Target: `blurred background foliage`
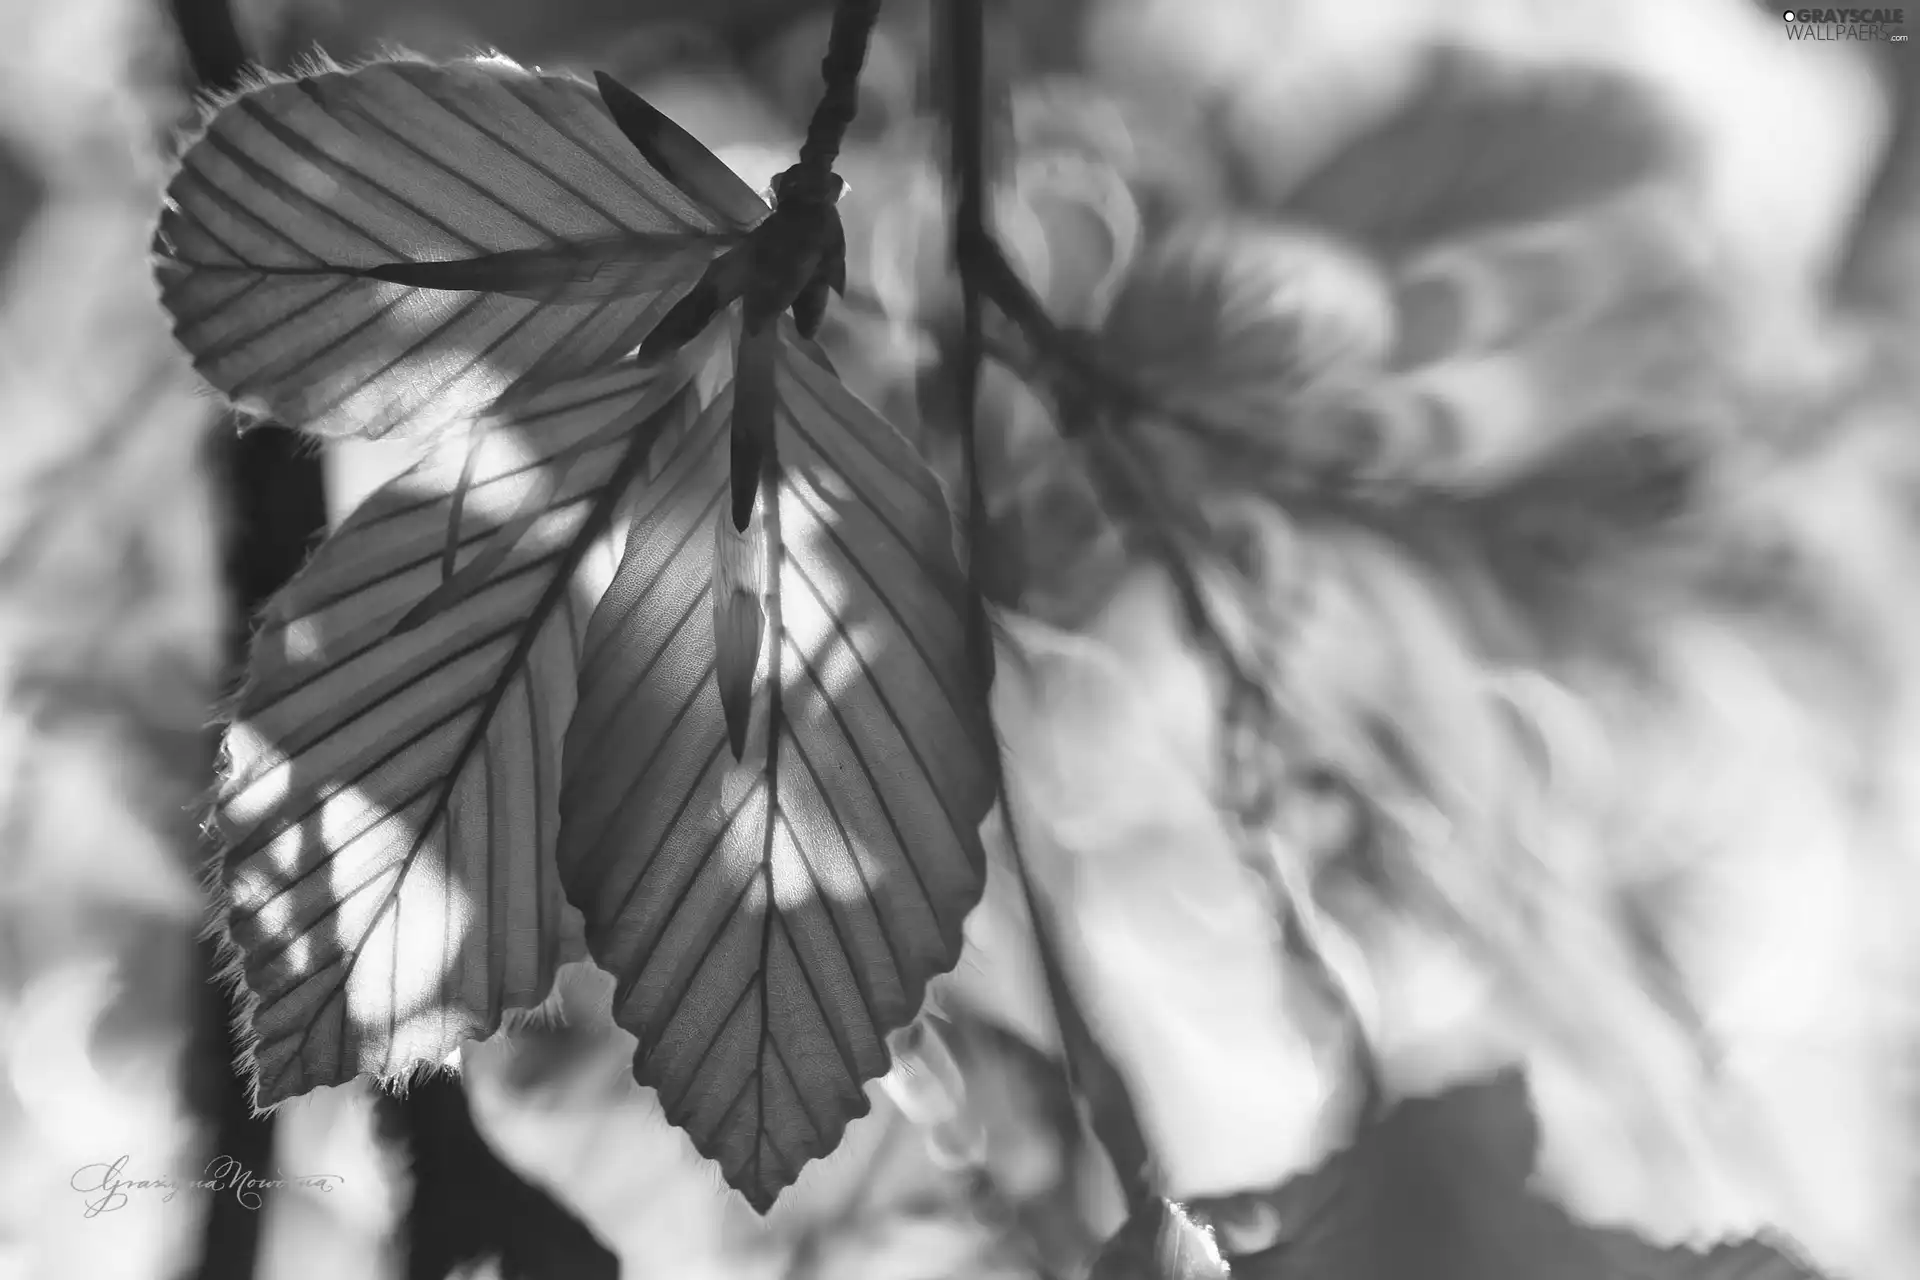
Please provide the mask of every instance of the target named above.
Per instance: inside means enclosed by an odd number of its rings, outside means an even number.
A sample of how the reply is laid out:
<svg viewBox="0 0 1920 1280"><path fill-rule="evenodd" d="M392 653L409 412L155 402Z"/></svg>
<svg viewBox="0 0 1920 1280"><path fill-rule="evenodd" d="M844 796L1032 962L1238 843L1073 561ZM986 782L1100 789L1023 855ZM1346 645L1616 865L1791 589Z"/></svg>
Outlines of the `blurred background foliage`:
<svg viewBox="0 0 1920 1280"><path fill-rule="evenodd" d="M1306 650L1328 738L1388 712L1482 799L1525 790L1506 755L1465 763L1482 727L1454 687L1497 663L1545 672L1602 703L1649 649L1715 696L1780 716L1713 725L1773 747L1730 769L1746 812L1697 836L1770 893L1705 929L1671 985L1717 1008L1730 958L1802 947L1805 991L1779 981L1779 1038L1808 1051L1760 1082L1793 1095L1771 1135L1807 1165L1794 1223L1770 1220L1696 1135L1654 978L1621 958L1534 954L1627 874L1593 872L1569 918L1501 938L1513 865L1464 873L1457 893L1503 977L1540 961L1517 1021L1552 1025L1552 1004L1628 1009L1589 1048L1675 1109L1674 1151L1637 1149L1580 1077L1473 1001L1456 957L1388 891L1345 881L1382 1010L1370 1028L1404 1107L1356 1143L1325 1012L1297 996L1282 1024L1223 943L1235 904L1201 899L1211 816L1182 816L1168 760L1098 757L1087 745L1136 731L1175 754L1206 694L1119 531L1132 512L1097 494L1069 435L1077 408L996 373L985 395L991 581L1032 619L1108 643L1144 706L1041 681L1030 714L1003 717L1037 771L1056 753L1099 772L1105 851L1144 840L1189 861L1106 858L1053 841L1076 978L1171 1175L1209 1206L1237 1274L1326 1280L1809 1276L1769 1246L1715 1242L1789 1227L1865 1280L1920 1274L1906 1013L1867 1000L1841 917L1882 940L1920 850L1904 814L1875 827L1892 869L1808 871L1792 852L1848 856L1861 838L1813 737L1891 734L1864 786L1899 786L1906 755L1909 621L1889 600L1914 562L1898 507L1912 492L1910 356L1920 293L1913 68L1905 46L1786 42L1777 9L1711 0L1008 0L989 5L1000 232L1057 321L1091 335L1164 409L1125 422L1165 498L1217 514L1243 500L1296 515L1331 495L1400 495L1372 526L1304 524L1353 590ZM1114 1179L1066 1094L1019 907L1002 874L969 927L970 950L846 1142L762 1222L728 1197L627 1075L632 1041L606 1023L604 983L573 970L544 1020L469 1051L463 1085L423 1087L404 1106L332 1089L250 1129L235 1118L216 1004L197 995L192 808L208 759L199 734L245 608L290 568L319 517L310 454L281 440L239 457L170 347L143 262L171 137L212 57L292 70L314 48L346 62L395 46L446 57L494 47L524 63L619 76L758 183L788 163L814 99L830 7L791 0L240 0L163 10L139 0L0 0L0 1048L0 1277L583 1275L860 1278L1080 1276L1124 1217ZM847 380L951 472L955 285L948 272L932 4L887 0L844 158L851 285L825 336ZM186 1193L84 1218L73 1170L129 1154L129 1178L196 1169L242 1141L265 1169L341 1180L273 1191L257 1210ZM1646 748L1632 794L1658 820L1722 738L1680 745L1623 713L1604 723L1620 753ZM1198 1233L1179 1224L1108 1251L1102 1275L1218 1273ZM353 445L326 457L334 520L407 460L402 449ZM1760 607L1725 628L1768 649L1662 648L1710 593ZM1784 482L1744 480L1698 534L1700 456L1721 482L1757 450ZM1276 575L1291 543L1254 517L1246 552ZM1272 439L1311 487L1279 503ZM1661 911L1675 907L1652 855L1632 875ZM1911 954L1893 944L1873 982L1905 982ZM1183 413L1227 426L1228 443L1195 444Z"/></svg>

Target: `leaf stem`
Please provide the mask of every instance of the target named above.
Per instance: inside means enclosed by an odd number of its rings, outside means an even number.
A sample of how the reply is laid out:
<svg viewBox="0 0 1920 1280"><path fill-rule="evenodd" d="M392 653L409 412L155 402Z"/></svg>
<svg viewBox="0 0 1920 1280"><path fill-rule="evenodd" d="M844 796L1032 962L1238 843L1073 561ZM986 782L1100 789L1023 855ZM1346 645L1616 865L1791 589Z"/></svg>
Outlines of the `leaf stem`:
<svg viewBox="0 0 1920 1280"><path fill-rule="evenodd" d="M1377 1072L1356 1006L1318 947L1310 903L1301 903L1262 839L1278 817L1279 782L1261 776L1272 751L1247 751L1247 744L1291 736L1294 727L1270 687L1247 663L1216 616L1189 559L1208 537L1203 523L1175 509L1155 486L1152 464L1119 432L1107 429L1113 421L1147 414L1181 427L1202 441L1246 453L1251 441L1159 399L1109 363L1088 341L1058 325L1014 266L986 221L980 0L952 0L950 159L955 190L954 260L962 292L961 427L969 491L969 547L979 545L986 521L975 468L979 365L987 347L983 332L984 303L990 302L1019 332L1039 368L1024 370L1065 379L1092 409L1084 436L1100 487L1146 515L1132 531L1146 553L1168 573L1191 633L1227 680L1228 732L1223 735L1223 771L1230 781L1228 801L1240 830L1235 849L1263 892L1284 941L1280 950L1300 950L1356 1033L1353 1065L1367 1096L1365 1115L1377 1107ZM1009 840L1066 1050L1068 1080L1088 1103L1097 1135L1113 1158L1131 1209L1139 1218L1159 1201L1144 1181L1149 1154L1126 1089L1081 1017L1050 941L1048 910L1034 891L1007 808ZM1349 505L1316 492L1316 478L1278 450L1269 459L1277 487L1302 508L1341 511Z"/></svg>
<svg viewBox="0 0 1920 1280"><path fill-rule="evenodd" d="M825 88L811 118L796 165L786 180L802 182L804 191L824 193L834 189L833 169L846 131L856 116L859 103L859 80L882 0L838 0L821 69Z"/></svg>
<svg viewBox="0 0 1920 1280"><path fill-rule="evenodd" d="M977 467L979 380L985 352L984 303L992 294L980 277L980 266L999 252L986 221L985 93L983 0L947 0L946 57L948 74L949 162L955 199L953 258L963 297L958 390L964 474L968 495L966 563L969 586L969 636L980 680L990 686L993 676L993 646L979 579L978 549L985 533L986 513ZM1029 917L1049 999L1061 1037L1063 1070L1070 1088L1086 1110L1088 1122L1112 1163L1131 1217L1158 1203L1151 1184L1151 1156L1128 1086L1097 1041L1073 995L1055 937L1058 927L1048 903L1033 884L1005 783L1004 763L996 743L992 756L1011 861Z"/></svg>
<svg viewBox="0 0 1920 1280"><path fill-rule="evenodd" d="M948 0L946 42L950 95L947 103L950 181L955 200L952 255L961 295L956 388L963 486L966 496L965 566L973 604L968 621L970 646L983 688L992 686L994 650L985 612L977 550L983 544L988 520L983 488L979 477L977 423L981 377L987 352L983 290L976 274L968 268L973 242L990 238L987 227L984 78L984 23L979 0Z"/></svg>

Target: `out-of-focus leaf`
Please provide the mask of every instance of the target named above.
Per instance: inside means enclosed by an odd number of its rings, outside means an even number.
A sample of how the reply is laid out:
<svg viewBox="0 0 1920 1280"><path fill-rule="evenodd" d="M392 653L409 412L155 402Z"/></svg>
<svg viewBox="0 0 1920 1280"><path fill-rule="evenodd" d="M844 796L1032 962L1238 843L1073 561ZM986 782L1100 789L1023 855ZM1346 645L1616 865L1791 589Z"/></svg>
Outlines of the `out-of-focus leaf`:
<svg viewBox="0 0 1920 1280"><path fill-rule="evenodd" d="M1623 1232L1598 1233L1598 1246L1610 1264L1606 1280L1822 1280L1821 1274L1796 1258L1784 1244L1758 1239L1722 1244L1705 1251L1660 1248Z"/></svg>
<svg viewBox="0 0 1920 1280"><path fill-rule="evenodd" d="M862 1084L888 1069L885 1036L915 1016L927 981L956 961L964 918L981 893L985 866L977 830L993 799L988 720L966 650L965 607L946 502L934 478L903 439L818 366L782 320L773 433L781 474L763 504L767 620L743 761L732 758L718 688L711 614L713 523L725 515L732 388L716 345L703 378L675 410L691 425L640 499L623 564L586 638L579 709L568 733L560 863L569 898L583 911L594 959L617 976L616 1019L639 1038L634 1073L747 1201L762 1211L869 1106Z"/></svg>
<svg viewBox="0 0 1920 1280"><path fill-rule="evenodd" d="M1350 1033L1309 982L1279 964L1280 930L1216 806L1219 690L1212 671L1186 641L1180 608L1164 575L1138 571L1078 635L1009 615L993 693L995 724L1005 743L1008 799L1039 892L1057 916L1063 965L1095 1036L1128 1086L1165 1191L1181 1200L1270 1184L1316 1164L1343 1138L1355 1101L1342 1076Z"/></svg>
<svg viewBox="0 0 1920 1280"><path fill-rule="evenodd" d="M560 960L563 893L551 867L557 835L562 733L575 705L578 642L595 597L591 579L612 573L609 516L625 480L645 459L650 436L635 427L678 390L670 377L628 368L553 389L531 400L482 439L461 513L461 556L474 557L491 545L557 455L576 455L543 511L482 586L421 625L395 634L395 623L438 583L452 493L467 450L444 447L382 489L341 527L267 610L227 740L224 779L215 818L222 841L227 933L247 995L258 1101L263 1106L364 1073L391 1075L420 1062L438 1064L467 1037L491 1034L505 1010L541 1000Z"/></svg>
<svg viewBox="0 0 1920 1280"><path fill-rule="evenodd" d="M1015 204L1028 216L1005 223L1009 250L1059 325L1082 329L1099 323L1138 249L1142 230L1140 212L1122 174L1103 159L1064 151L1041 151L1021 158L1000 201Z"/></svg>
<svg viewBox="0 0 1920 1280"><path fill-rule="evenodd" d="M1618 73L1576 66L1519 70L1485 54L1445 48L1432 54L1424 84L1411 93L1400 108L1305 180L1285 201L1285 213L1389 249L1444 239L1463 230L1534 219L1573 209L1667 169L1682 160L1679 131L1648 89Z"/></svg>
<svg viewBox="0 0 1920 1280"><path fill-rule="evenodd" d="M1589 1229L1528 1186L1540 1137L1523 1077L1510 1070L1430 1098L1407 1101L1361 1132L1352 1148L1276 1192L1272 1202L1287 1230L1282 1242L1258 1254L1229 1258L1234 1275L1255 1280L1483 1280L1492 1277L1536 1280L1819 1280L1817 1275L1760 1240L1722 1245L1706 1252L1657 1248L1623 1234Z"/></svg>
<svg viewBox="0 0 1920 1280"><path fill-rule="evenodd" d="M1217 441L1170 440L1159 449L1161 474L1170 481L1243 483L1260 478L1262 454L1270 461L1283 446L1291 456L1304 452L1296 428L1306 406L1371 375L1391 345L1396 319L1386 282L1372 263L1337 239L1317 232L1208 217L1178 223L1135 265L1103 325L1102 337L1112 361L1169 407L1199 416L1232 434L1243 449L1222 450Z"/></svg>
<svg viewBox="0 0 1920 1280"><path fill-rule="evenodd" d="M1225 1280L1228 1271L1205 1231L1176 1206L1163 1201L1147 1206L1132 1215L1118 1233L1103 1245L1092 1265L1088 1280Z"/></svg>
<svg viewBox="0 0 1920 1280"><path fill-rule="evenodd" d="M183 156L156 239L162 296L196 368L221 391L286 423L326 436L420 434L482 412L516 386L539 387L590 371L635 349L671 301L738 232L724 212L701 207L648 165L618 128L592 87L492 59L443 65L398 60L267 84L225 102Z"/></svg>

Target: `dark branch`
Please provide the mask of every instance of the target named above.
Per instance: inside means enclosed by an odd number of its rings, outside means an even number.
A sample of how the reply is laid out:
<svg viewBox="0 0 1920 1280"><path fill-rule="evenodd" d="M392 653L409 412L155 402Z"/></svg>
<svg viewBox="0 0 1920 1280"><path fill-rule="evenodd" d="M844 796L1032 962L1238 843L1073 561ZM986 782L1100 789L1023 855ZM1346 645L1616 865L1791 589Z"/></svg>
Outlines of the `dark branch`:
<svg viewBox="0 0 1920 1280"><path fill-rule="evenodd" d="M286 431L263 429L242 437L224 431L210 440L208 464L225 488L230 523L224 576L233 602L228 619L228 667L236 674L244 669L246 643L256 611L297 571L326 519L319 457ZM187 1086L190 1104L211 1130L214 1150L250 1169L268 1170L274 1166L275 1135L272 1119L254 1116L246 1080L236 1062L243 1047L235 1031L233 1003L219 976L222 965L216 944L204 939L198 944L199 989ZM170 8L195 90L225 92L239 88L250 62L227 0L171 0ZM249 1280L258 1269L262 1215L229 1196L213 1197L201 1233L197 1280Z"/></svg>
<svg viewBox="0 0 1920 1280"><path fill-rule="evenodd" d="M782 184L798 184L799 193L837 193L838 183L834 181L833 168L846 132L858 113L860 77L881 0L839 0L834 14L827 51L821 66L825 89L811 119L796 167L782 176Z"/></svg>
<svg viewBox="0 0 1920 1280"><path fill-rule="evenodd" d="M959 390L960 427L968 498L967 560L970 583L970 636L981 680L991 684L992 646L979 579L979 555L986 524L984 499L977 469L977 418L980 374L984 356L984 303L992 294L980 277L980 265L999 253L986 222L985 89L983 0L947 0L946 47L950 157L955 204L953 256L963 295ZM1011 858L1029 914L1049 998L1062 1039L1063 1071L1073 1092L1086 1108L1089 1125L1111 1160L1132 1217L1151 1214L1160 1206L1150 1181L1151 1154L1126 1083L1098 1043L1074 999L1054 938L1058 924L1030 878L1013 809L1005 801L1003 764L996 749L994 760Z"/></svg>
<svg viewBox="0 0 1920 1280"><path fill-rule="evenodd" d="M986 353L983 294L977 277L967 266L974 246L989 239L986 216L984 21L979 0L950 0L947 5L946 56L948 75L949 171L954 200L954 241L951 249L961 292L962 310L957 356L957 404L962 460L962 483L968 500L965 545L973 606L969 620L969 642L983 688L992 686L993 648L985 614L980 549L986 546L987 515L978 459L977 427L980 381Z"/></svg>

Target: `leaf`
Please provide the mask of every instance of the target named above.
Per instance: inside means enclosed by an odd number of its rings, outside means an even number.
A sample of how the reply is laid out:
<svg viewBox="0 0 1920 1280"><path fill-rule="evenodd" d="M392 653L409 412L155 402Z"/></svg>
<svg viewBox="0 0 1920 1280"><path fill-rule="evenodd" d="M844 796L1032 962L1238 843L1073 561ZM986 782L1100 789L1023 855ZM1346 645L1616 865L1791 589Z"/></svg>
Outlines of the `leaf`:
<svg viewBox="0 0 1920 1280"><path fill-rule="evenodd" d="M605 73L595 72L595 79L603 100L616 124L653 168L669 178L681 192L700 207L717 211L737 229L746 230L765 217L769 210L765 201L737 174L696 139L632 91Z"/></svg>
<svg viewBox="0 0 1920 1280"><path fill-rule="evenodd" d="M495 293L542 303L579 302L625 297L653 287L647 283L649 272L664 258L691 244L707 244L717 248L731 242L727 236L634 233L526 251L512 251L453 261L385 264L350 273L381 281L427 289Z"/></svg>
<svg viewBox="0 0 1920 1280"><path fill-rule="evenodd" d="M391 634L396 635L421 625L466 598L485 585L551 505L553 496L580 455L600 443L591 436L551 456L521 494L514 508L482 547L463 565L456 567L463 534L465 496L473 481L473 471L487 437L484 429L475 432L466 464L450 500L445 541L442 548L440 585L401 619Z"/></svg>
<svg viewBox="0 0 1920 1280"><path fill-rule="evenodd" d="M635 153L592 87L571 79L538 75L496 58L443 65L390 61L267 84L225 102L182 158L156 238L157 270L177 337L207 380L236 400L255 403L279 420L324 436L423 434L483 411L514 388L537 388L592 371L634 350L673 301L739 233L735 221L692 201Z"/></svg>
<svg viewBox="0 0 1920 1280"><path fill-rule="evenodd" d="M1481 52L1445 47L1431 52L1423 82L1399 109L1345 148L1287 198L1284 213L1306 224L1338 228L1343 235L1392 249L1439 241L1466 230L1547 218L1601 199L1675 167L1684 158L1680 129L1651 92L1631 78L1603 69L1562 66L1534 71Z"/></svg>
<svg viewBox="0 0 1920 1280"><path fill-rule="evenodd" d="M956 962L964 919L981 894L985 867L977 828L993 802L990 725L967 658L964 593L943 492L908 444L819 366L783 320L775 370L774 438L782 470L761 510L768 558L765 635L744 762L732 758L716 676L711 526L727 516L731 384L685 400L692 427L640 497L625 559L587 634L578 714L568 732L560 864L569 899L582 910L594 959L617 978L616 1020L639 1038L634 1076L657 1090L666 1113L754 1207L764 1212L807 1162L833 1150L849 1121L869 1109L863 1084L888 1070L885 1036L915 1016L928 980ZM717 353L734 335L716 332L708 349Z"/></svg>
<svg viewBox="0 0 1920 1280"><path fill-rule="evenodd" d="M1407 1099L1362 1131L1352 1148L1279 1189L1269 1200L1288 1232L1280 1243L1259 1253L1229 1257L1232 1274L1252 1280L1394 1280L1415 1275L1436 1280L1484 1280L1488 1277L1551 1277L1555 1280L1817 1280L1817 1276L1763 1240L1722 1244L1707 1252L1651 1246L1627 1233L1590 1228L1541 1196L1529 1183L1539 1147L1539 1129L1522 1073L1505 1070L1430 1098Z"/></svg>
<svg viewBox="0 0 1920 1280"><path fill-rule="evenodd" d="M438 1065L468 1037L491 1034L505 1009L542 1000L560 960L563 893L551 869L558 819L561 735L575 704L578 639L619 552L609 521L613 504L647 454L646 419L679 389L670 376L627 368L548 391L490 430L480 443L461 512L462 556L483 554L558 456L575 455L544 511L481 587L417 628L394 635L395 622L438 584L449 510L467 450L452 440L377 493L343 525L267 609L230 730L215 820L221 843L226 935L246 992L257 1100L263 1106L364 1073L392 1075L419 1061Z"/></svg>
<svg viewBox="0 0 1920 1280"><path fill-rule="evenodd" d="M1821 1280L1821 1273L1797 1257L1787 1242L1764 1238L1722 1243L1705 1252L1686 1248L1663 1248L1646 1242L1627 1232L1609 1230L1598 1233L1599 1244L1611 1268L1606 1280Z"/></svg>
<svg viewBox="0 0 1920 1280"><path fill-rule="evenodd" d="M1163 573L1135 573L1080 632L1065 632L1013 614L1000 619L1003 644L993 692L994 717L1007 762L1006 805L1076 1004L1121 1081L1134 1118L1152 1153L1157 1190L1181 1200L1272 1183L1311 1165L1345 1137L1360 1102L1346 1072L1351 1048L1347 1024L1313 986L1281 963L1281 928L1233 844L1234 834L1218 805L1217 685L1204 654L1193 651L1174 587Z"/></svg>

